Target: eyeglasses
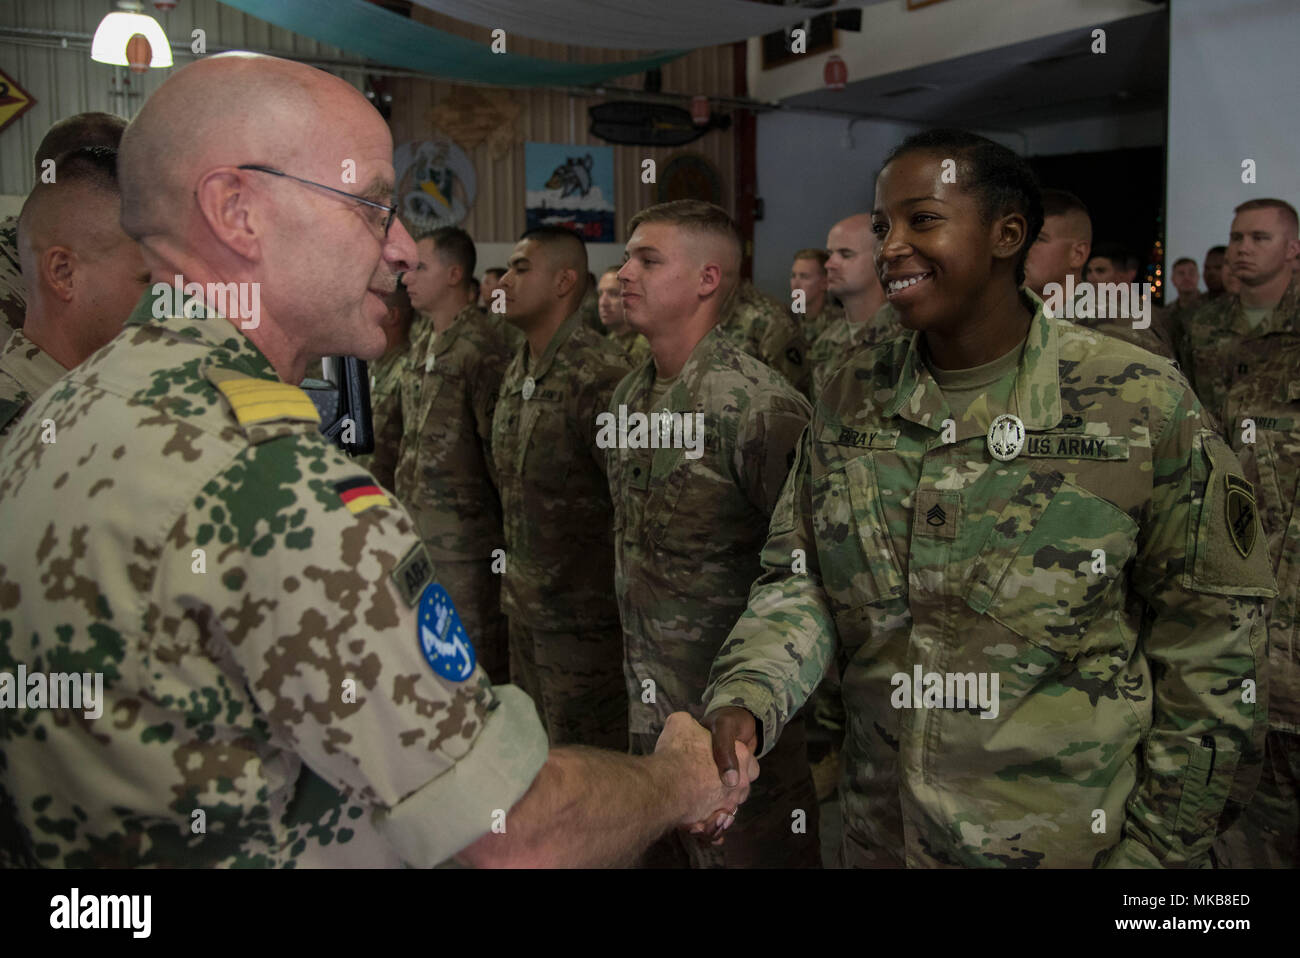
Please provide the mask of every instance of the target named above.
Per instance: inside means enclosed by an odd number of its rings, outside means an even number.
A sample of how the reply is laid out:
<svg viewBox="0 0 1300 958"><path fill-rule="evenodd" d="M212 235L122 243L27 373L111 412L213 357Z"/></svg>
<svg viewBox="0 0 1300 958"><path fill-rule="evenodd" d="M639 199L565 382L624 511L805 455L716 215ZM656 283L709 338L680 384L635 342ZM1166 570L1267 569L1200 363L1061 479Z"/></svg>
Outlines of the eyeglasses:
<svg viewBox="0 0 1300 958"><path fill-rule="evenodd" d="M317 187L348 198L364 205L385 211L387 215L383 224L383 234L386 238L397 211L397 206L382 204L348 192L317 182L297 177L269 167L252 164L238 166L237 169L256 171L286 178L304 184Z"/></svg>

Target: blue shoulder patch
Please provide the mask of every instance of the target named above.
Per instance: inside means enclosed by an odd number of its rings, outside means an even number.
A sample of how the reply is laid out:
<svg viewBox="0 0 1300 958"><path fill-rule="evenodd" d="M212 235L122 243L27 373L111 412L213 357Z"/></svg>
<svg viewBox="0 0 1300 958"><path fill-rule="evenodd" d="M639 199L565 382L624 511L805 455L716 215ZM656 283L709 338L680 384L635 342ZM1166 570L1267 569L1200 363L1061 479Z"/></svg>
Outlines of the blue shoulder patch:
<svg viewBox="0 0 1300 958"><path fill-rule="evenodd" d="M467 680L474 672L476 660L474 651L450 596L440 584L430 581L421 594L417 619L418 637L423 654L437 675L451 681L460 682Z"/></svg>

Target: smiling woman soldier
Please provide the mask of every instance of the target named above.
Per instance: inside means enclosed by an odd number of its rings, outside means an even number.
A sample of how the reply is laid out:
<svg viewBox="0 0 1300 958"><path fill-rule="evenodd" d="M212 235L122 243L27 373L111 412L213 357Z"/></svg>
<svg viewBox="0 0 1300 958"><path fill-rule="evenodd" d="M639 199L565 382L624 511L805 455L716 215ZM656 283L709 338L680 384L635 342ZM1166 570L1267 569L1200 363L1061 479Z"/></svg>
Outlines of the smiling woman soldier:
<svg viewBox="0 0 1300 958"><path fill-rule="evenodd" d="M910 335L857 353L827 382L772 520L760 580L714 666L706 701L720 771L729 770L736 738L769 749L817 683L831 655L839 655L848 726L840 791L844 821L843 863L852 866L1203 866L1213 837L1240 813L1256 779L1266 711L1260 675L1264 600L1275 592L1249 486L1231 450L1210 430L1194 393L1169 363L1137 347L1045 315L1038 299L1022 290L1024 257L1043 220L1038 188L1026 162L994 142L960 131L932 131L911 137L893 152L877 178L873 225L876 263L890 301Z"/></svg>

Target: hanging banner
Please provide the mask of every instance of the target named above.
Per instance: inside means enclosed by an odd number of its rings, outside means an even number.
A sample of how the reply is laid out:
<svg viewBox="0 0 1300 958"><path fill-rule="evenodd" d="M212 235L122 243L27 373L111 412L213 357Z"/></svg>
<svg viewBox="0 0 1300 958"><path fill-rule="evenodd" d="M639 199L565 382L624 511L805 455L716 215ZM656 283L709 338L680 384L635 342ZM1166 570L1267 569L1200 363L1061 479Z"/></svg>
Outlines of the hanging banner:
<svg viewBox="0 0 1300 958"><path fill-rule="evenodd" d="M528 142L525 149L526 197L526 225L530 229L543 225L558 225L572 230L588 242L613 242L615 237L614 168L613 148L609 147L538 143Z"/></svg>
<svg viewBox="0 0 1300 958"><path fill-rule="evenodd" d="M446 136L436 135L425 141L402 143L394 152L398 214L411 233L416 234L462 222L468 214L476 196L476 178L473 163L461 148Z"/></svg>

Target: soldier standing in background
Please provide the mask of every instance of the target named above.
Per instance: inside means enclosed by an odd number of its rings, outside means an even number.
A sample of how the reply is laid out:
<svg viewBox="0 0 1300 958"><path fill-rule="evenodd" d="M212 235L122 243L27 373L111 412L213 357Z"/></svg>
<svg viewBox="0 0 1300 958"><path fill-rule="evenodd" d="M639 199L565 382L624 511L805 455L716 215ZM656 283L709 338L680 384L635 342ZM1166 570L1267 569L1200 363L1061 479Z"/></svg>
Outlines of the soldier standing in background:
<svg viewBox="0 0 1300 958"><path fill-rule="evenodd" d="M630 220L627 261L619 274L628 323L648 338L654 358L621 381L610 406L618 418L655 412L655 422L622 438L608 450L609 480L615 511L615 585L622 618L632 753L647 754L668 713L684 708L698 714L709 671L759 571L758 554L799 434L808 421L808 404L781 376L732 344L717 326L720 306L739 276L740 240L732 219L717 206L699 201L678 201L647 208ZM647 865L814 867L820 864L816 804L800 722L794 722L792 736L767 757L749 803L722 848L709 848L675 835L657 845L647 859ZM653 445L648 430L659 431Z"/></svg>
<svg viewBox="0 0 1300 958"><path fill-rule="evenodd" d="M126 123L124 119L108 113L90 112L75 115L55 123L46 133L38 147L34 159L36 183L40 185L46 162L77 148L99 146L116 150ZM22 329L27 303L27 289L22 274L17 242L17 216L9 216L0 222L0 346L12 330Z"/></svg>
<svg viewBox="0 0 1300 958"><path fill-rule="evenodd" d="M490 450L492 418L504 369L510 358L510 346L475 305L465 302L468 279L474 270L475 248L467 233L456 227L443 227L417 240L418 262L402 276L414 309L425 318L429 331L412 346L398 387L379 407L378 417L385 426L370 467L383 485L395 492L413 516L435 568L436 577L452 597L488 675L497 683L507 682L509 671L505 622L500 609L500 575L492 569L504 553L502 518Z"/></svg>
<svg viewBox="0 0 1300 958"><path fill-rule="evenodd" d="M749 280L740 280L724 305L718 327L723 336L747 353L775 370L797 389L803 391L807 386L810 374L806 358L807 345L801 330L791 319L786 307L760 292Z"/></svg>
<svg viewBox="0 0 1300 958"><path fill-rule="evenodd" d="M1280 593L1268 610L1268 725L1261 778L1252 800L1237 823L1217 839L1213 851L1221 868L1300 868L1300 508L1300 354L1300 336L1275 340L1249 374L1231 386L1222 420L1228 439L1242 464L1245 476L1259 493L1258 505L1264 540L1257 547L1267 547Z"/></svg>
<svg viewBox="0 0 1300 958"><path fill-rule="evenodd" d="M626 320L622 303L618 278L619 266L612 266L601 274L598 285L598 302L600 318L609 339L621 349L634 369L650 357L649 344L642 335L629 327Z"/></svg>
<svg viewBox="0 0 1300 958"><path fill-rule="evenodd" d="M828 291L843 304L844 316L827 327L811 352L812 380L811 397L815 400L821 385L837 367L859 349L904 334L888 304L871 256L872 240L869 215L855 214L833 225L828 233L827 244L830 253L827 261Z"/></svg>
<svg viewBox="0 0 1300 958"><path fill-rule="evenodd" d="M535 701L552 745L579 744L624 749L627 743L627 701L622 669L622 637L613 579L613 512L605 470L605 452L596 446L597 416L607 410L615 387L629 367L619 347L586 327L577 312L587 278L587 251L577 235L556 226L528 231L515 247L499 287L506 292L507 320L527 337L505 371L494 417L492 449L503 509L507 567L501 582L502 609L508 621L510 678Z"/></svg>
<svg viewBox="0 0 1300 958"><path fill-rule="evenodd" d="M1188 322L1187 349L1190 365L1186 372L1205 408L1219 414L1233 385L1265 362L1269 354L1289 337L1300 336L1300 283L1292 269L1300 250L1295 209L1287 202L1272 198L1247 201L1235 208L1227 251L1227 273L1241 284L1240 290L1208 302L1193 313Z"/></svg>
<svg viewBox="0 0 1300 958"><path fill-rule="evenodd" d="M27 310L24 325L10 336L0 353L0 438L12 429L33 401L70 368L74 368L115 337L145 290L149 276L138 245L123 232L119 220L121 206L115 150L105 147L80 148L58 157L55 182L36 184L19 217L18 248L27 287Z"/></svg>
<svg viewBox="0 0 1300 958"><path fill-rule="evenodd" d="M1023 260L1043 220L1037 185L1026 161L1004 147L964 131L935 130L910 137L890 155L877 179L873 226L877 267L902 324L919 334L862 350L837 371L822 391L773 517L762 559L764 572L716 662L705 702L724 776L733 740L759 753L780 746L783 724L806 701L832 655L839 654L848 724L840 791L844 823L842 863L850 866L973 867L1196 866L1207 862L1211 841L1242 811L1257 778L1265 723L1263 674L1264 600L1276 594L1255 515L1252 487L1174 366L1130 345L1047 315L1023 286ZM956 181L943 174L955 159Z"/></svg>
<svg viewBox="0 0 1300 958"><path fill-rule="evenodd" d="M385 422L383 417L386 401L399 388L401 379L406 370L406 359L415 339L427 333L425 323L414 323L415 316L408 290L399 282L386 301L387 315L384 327L387 345L383 356L368 365L372 427L376 448L385 436ZM369 469L374 457L374 453L356 457L356 461ZM396 458L399 449L391 449L388 455L391 460Z"/></svg>
<svg viewBox="0 0 1300 958"><path fill-rule="evenodd" d="M801 314L792 312L794 320L802 329L810 360L817 340L826 329L844 315L842 307L832 301L827 293L827 279L826 264L829 254L823 249L806 248L795 252L791 268L790 279L791 292L802 291L805 297Z"/></svg>

